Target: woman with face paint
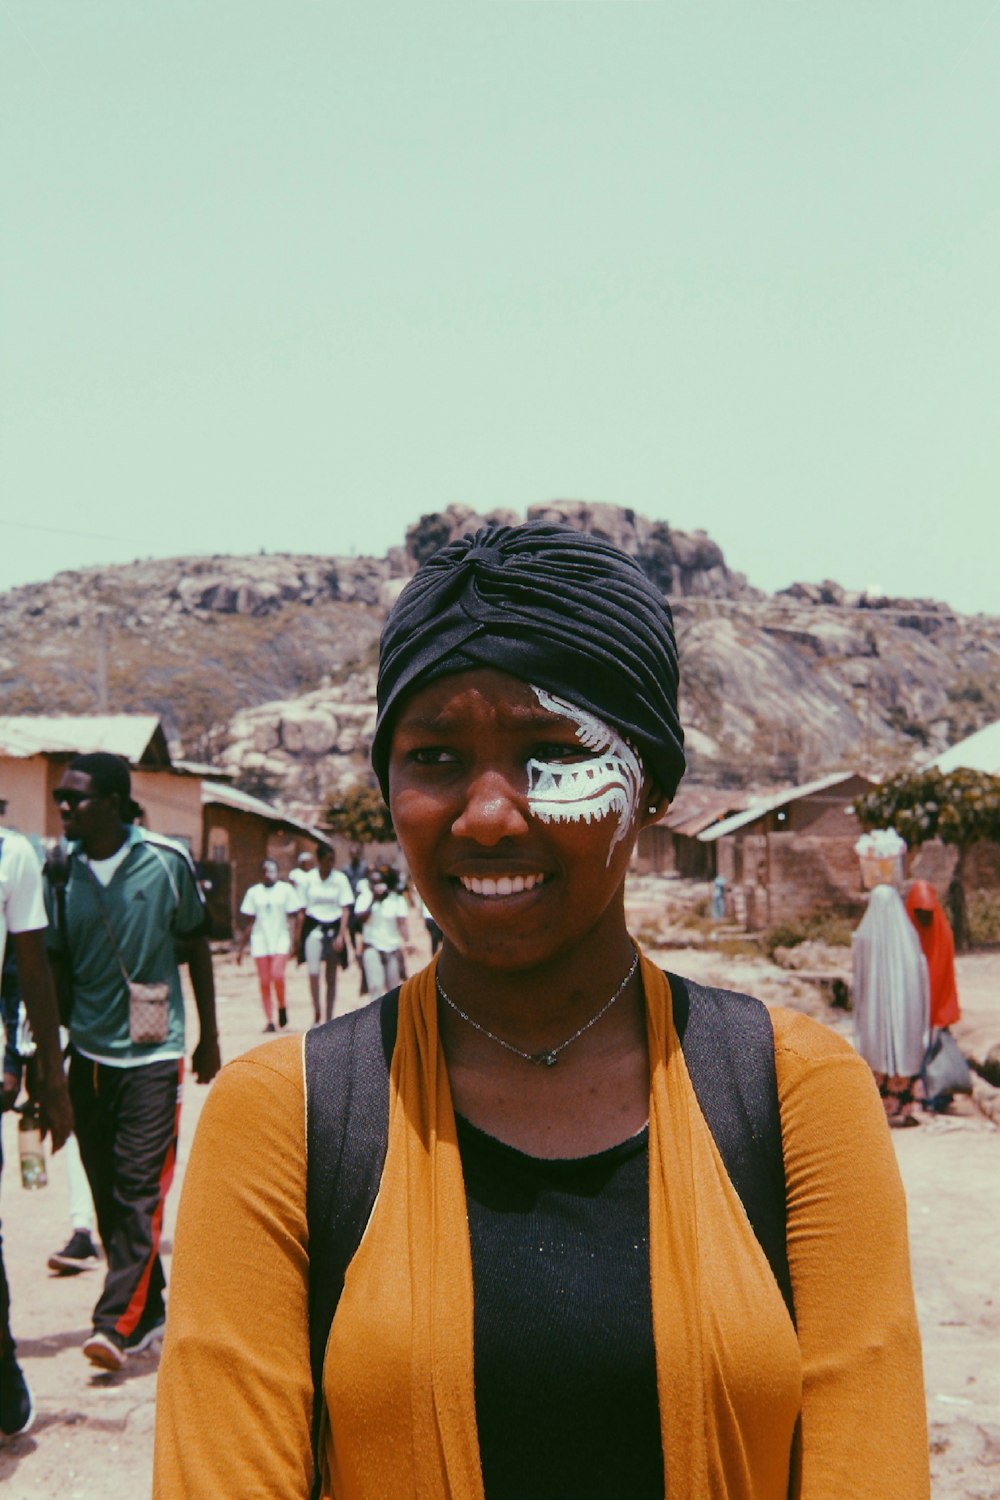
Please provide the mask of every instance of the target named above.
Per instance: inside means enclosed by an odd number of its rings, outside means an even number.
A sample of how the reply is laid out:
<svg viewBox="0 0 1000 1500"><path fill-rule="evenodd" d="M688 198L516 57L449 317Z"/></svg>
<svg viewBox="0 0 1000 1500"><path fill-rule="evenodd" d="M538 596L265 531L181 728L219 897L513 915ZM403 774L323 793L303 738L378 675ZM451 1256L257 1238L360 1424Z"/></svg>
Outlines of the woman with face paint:
<svg viewBox="0 0 1000 1500"><path fill-rule="evenodd" d="M451 1500L653 1500L817 1500L929 1495L925 1416L901 1188L878 1096L866 1067L847 1045L812 1021L664 974L641 954L626 926L623 887L637 832L662 814L684 771L673 624L663 599L631 560L598 538L539 524L491 529L441 550L404 589L383 633L373 762L415 885L444 935L435 962L373 1008L390 1060L386 1103L365 1104L376 1069L353 1080L344 1135L369 1131L369 1109L386 1111L372 1194L346 1248L343 1287L321 1329L314 1475L309 1325L328 1275L325 1221L307 1220L305 1140L323 1100L323 1027L304 1049L281 1042L228 1066L212 1093L191 1157L175 1245L171 1314L159 1384L156 1494L447 1497ZM222 1246L251 1237L253 1277L236 1288ZM761 1099L774 1100L762 1133L747 1125ZM342 1046L360 1034L343 1017L328 1035ZM267 1119L267 1129L235 1133L234 1120ZM759 1205L779 1204L776 1240Z"/></svg>

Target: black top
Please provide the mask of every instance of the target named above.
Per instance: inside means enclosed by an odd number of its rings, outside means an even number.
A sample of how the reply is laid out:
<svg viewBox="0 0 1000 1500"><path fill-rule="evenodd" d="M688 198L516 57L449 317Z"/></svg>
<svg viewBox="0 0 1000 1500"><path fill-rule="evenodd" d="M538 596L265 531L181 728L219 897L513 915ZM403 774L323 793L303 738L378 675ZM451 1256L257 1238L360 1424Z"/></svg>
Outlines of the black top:
<svg viewBox="0 0 1000 1500"><path fill-rule="evenodd" d="M664 1486L650 1286L648 1182L648 1130L611 1149L582 1159L554 1160L534 1158L490 1137L459 1116L456 1126L467 1195L474 1291L474 1344L476 1412L486 1500L663 1500Z"/></svg>

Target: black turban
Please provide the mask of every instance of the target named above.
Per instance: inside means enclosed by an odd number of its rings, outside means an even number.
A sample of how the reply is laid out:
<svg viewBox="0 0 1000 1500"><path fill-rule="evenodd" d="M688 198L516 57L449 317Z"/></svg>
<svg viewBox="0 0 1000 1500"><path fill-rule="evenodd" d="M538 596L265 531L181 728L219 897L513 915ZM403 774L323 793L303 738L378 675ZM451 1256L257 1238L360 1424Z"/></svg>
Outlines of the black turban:
<svg viewBox="0 0 1000 1500"><path fill-rule="evenodd" d="M446 675L482 667L495 668L540 687L603 719L637 747L660 789L671 799L686 767L677 707L678 665L672 618L666 601L633 560L606 541L563 525L537 521L518 526L489 526L438 551L420 569L400 595L382 631L378 688L378 716L371 758L384 796L388 799L388 765L393 718L404 696Z"/></svg>

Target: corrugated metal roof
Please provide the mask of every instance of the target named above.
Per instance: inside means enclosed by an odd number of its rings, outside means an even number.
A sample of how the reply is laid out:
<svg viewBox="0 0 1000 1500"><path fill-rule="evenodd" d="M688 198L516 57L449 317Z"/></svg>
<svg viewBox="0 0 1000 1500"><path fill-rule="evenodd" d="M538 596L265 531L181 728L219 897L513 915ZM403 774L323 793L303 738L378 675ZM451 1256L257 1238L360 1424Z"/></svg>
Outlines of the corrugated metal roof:
<svg viewBox="0 0 1000 1500"><path fill-rule="evenodd" d="M928 764L944 772L949 772L959 769L970 769L1000 776L1000 719L960 741Z"/></svg>
<svg viewBox="0 0 1000 1500"><path fill-rule="evenodd" d="M790 803L821 792L841 784L861 774L853 770L833 773L809 783L790 788L753 802L744 810L714 825L698 835L699 841L710 842L734 832L766 814Z"/></svg>
<svg viewBox="0 0 1000 1500"><path fill-rule="evenodd" d="M660 821L660 825L670 829L674 833L692 838L719 820L744 808L747 801L747 794L736 791L721 791L715 788L682 785L668 811Z"/></svg>
<svg viewBox="0 0 1000 1500"><path fill-rule="evenodd" d="M271 822L294 828L317 841L326 841L326 836L313 827L298 820L265 801L222 782L208 781L202 783L201 797L203 806L215 804L254 814Z"/></svg>
<svg viewBox="0 0 1000 1500"><path fill-rule="evenodd" d="M0 716L0 753L16 759L41 754L110 752L120 755L134 765L140 762L160 728L159 718L155 715L120 715L35 716Z"/></svg>

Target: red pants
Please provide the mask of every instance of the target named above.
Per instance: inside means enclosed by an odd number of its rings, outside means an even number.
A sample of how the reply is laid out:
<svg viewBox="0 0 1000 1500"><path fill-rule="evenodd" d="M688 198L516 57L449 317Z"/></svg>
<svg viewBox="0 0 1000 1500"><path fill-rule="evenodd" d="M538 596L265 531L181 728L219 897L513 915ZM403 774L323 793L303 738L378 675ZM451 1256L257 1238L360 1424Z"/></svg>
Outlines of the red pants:
<svg viewBox="0 0 1000 1500"><path fill-rule="evenodd" d="M285 997L285 970L288 954L276 954L256 957L255 961L258 974L262 1003L268 1025L274 1022L274 1010L271 992L272 984L279 1009L284 1010L286 1002Z"/></svg>

